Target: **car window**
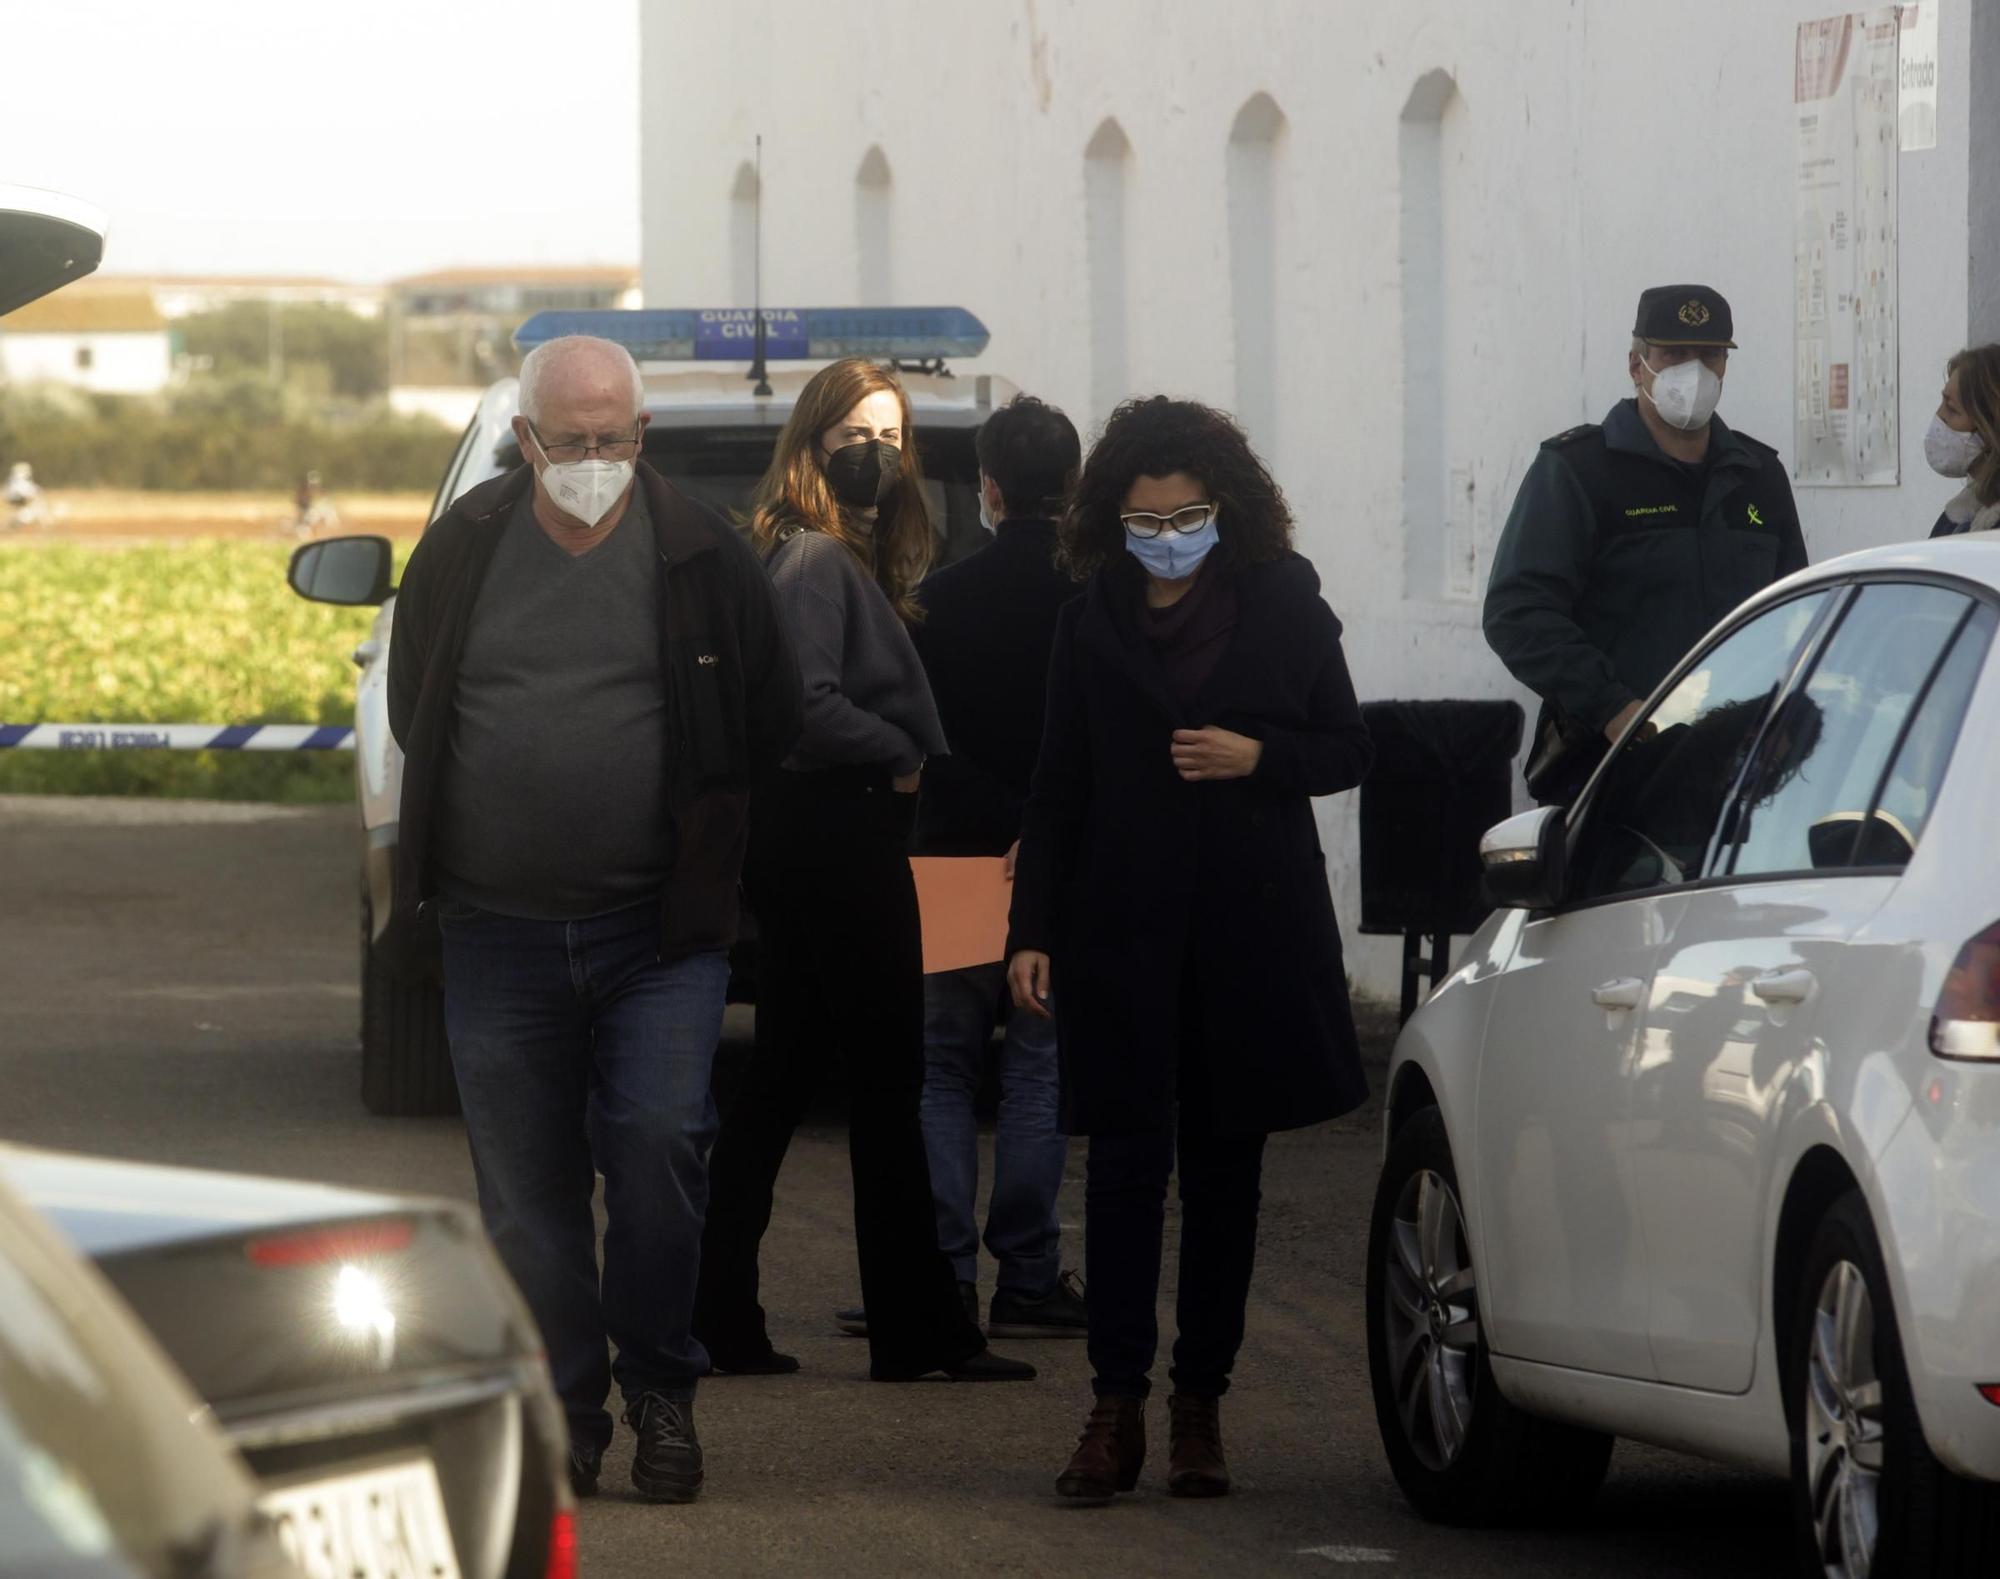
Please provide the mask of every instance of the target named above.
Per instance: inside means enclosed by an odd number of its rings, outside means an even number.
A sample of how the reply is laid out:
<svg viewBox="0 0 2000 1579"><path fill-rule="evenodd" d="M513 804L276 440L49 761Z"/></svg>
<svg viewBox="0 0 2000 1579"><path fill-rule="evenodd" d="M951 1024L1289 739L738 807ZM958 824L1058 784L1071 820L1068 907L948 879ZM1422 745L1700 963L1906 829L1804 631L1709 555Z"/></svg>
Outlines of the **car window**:
<svg viewBox="0 0 2000 1579"><path fill-rule="evenodd" d="M1760 745L1738 809L1731 872L1741 877L1829 869L1902 867L1913 854L1985 650L1985 637L1966 627L1972 601L1946 588L1911 585L1864 586L1822 652L1806 685L1790 699Z"/></svg>
<svg viewBox="0 0 2000 1579"><path fill-rule="evenodd" d="M1703 874L1709 844L1764 719L1793 672L1802 649L1834 594L1820 590L1766 611L1719 642L1664 697L1627 738L1605 770L1583 814L1573 852L1570 900L1580 902L1689 882Z"/></svg>

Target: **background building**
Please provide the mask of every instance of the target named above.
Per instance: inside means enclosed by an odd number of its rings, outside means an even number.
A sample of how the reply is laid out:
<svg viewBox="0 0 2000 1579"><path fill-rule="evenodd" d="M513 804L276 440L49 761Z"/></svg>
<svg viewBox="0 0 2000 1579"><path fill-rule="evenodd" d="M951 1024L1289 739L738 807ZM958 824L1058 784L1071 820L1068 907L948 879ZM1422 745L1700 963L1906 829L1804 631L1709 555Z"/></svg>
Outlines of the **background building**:
<svg viewBox="0 0 2000 1579"><path fill-rule="evenodd" d="M77 293L65 290L43 298L0 318L0 382L16 384L53 381L101 394L151 394L166 387L174 372L175 346L166 321L146 293Z"/></svg>
<svg viewBox="0 0 2000 1579"><path fill-rule="evenodd" d="M639 272L629 265L608 266L503 266L445 269L392 281L387 288L391 320L390 401L398 411L432 414L455 426L467 421L486 385L517 370L520 359L511 342L513 328L539 310L635 307L640 304Z"/></svg>
<svg viewBox="0 0 2000 1579"><path fill-rule="evenodd" d="M772 0L642 0L642 196L644 296L655 306L749 305L754 255L753 138L763 134L763 295L768 304L959 303L994 330L982 367L1007 375L1093 426L1128 392L1191 394L1236 410L1285 485L1346 637L1363 698L1517 695L1479 635L1479 597L1512 494L1541 439L1603 413L1629 390L1625 361L1636 295L1649 283L1706 280L1732 300L1738 337L1721 412L1733 425L1793 453L1797 24L1836 11L1830 0L1493 0L1253 0L1232 9L1139 0L1053 0L951 7L883 0L859 29L850 15ZM1926 531L1951 488L1927 471L1920 446L1949 352L2000 330L2000 2L1947 0L1939 20L1936 147L1897 159L1900 485L1801 489L1800 508L1814 557ZM1323 811L1343 915L1355 913L1352 796ZM1386 946L1355 950L1358 974L1383 987L1394 965Z"/></svg>

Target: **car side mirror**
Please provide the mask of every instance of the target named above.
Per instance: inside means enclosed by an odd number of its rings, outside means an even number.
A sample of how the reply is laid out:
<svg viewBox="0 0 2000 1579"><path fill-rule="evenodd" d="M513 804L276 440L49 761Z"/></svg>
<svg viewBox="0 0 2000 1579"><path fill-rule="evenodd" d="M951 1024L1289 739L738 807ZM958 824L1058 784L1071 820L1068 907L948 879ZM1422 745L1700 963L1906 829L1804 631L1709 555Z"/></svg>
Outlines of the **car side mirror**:
<svg viewBox="0 0 2000 1579"><path fill-rule="evenodd" d="M389 539L372 536L347 536L305 544L293 554L286 579L294 591L309 600L344 606L380 606L392 592L393 552Z"/></svg>
<svg viewBox="0 0 2000 1579"><path fill-rule="evenodd" d="M1479 854L1488 902L1501 909L1548 909L1560 904L1565 884L1567 851L1565 808L1550 805L1512 818L1490 829L1480 840Z"/></svg>

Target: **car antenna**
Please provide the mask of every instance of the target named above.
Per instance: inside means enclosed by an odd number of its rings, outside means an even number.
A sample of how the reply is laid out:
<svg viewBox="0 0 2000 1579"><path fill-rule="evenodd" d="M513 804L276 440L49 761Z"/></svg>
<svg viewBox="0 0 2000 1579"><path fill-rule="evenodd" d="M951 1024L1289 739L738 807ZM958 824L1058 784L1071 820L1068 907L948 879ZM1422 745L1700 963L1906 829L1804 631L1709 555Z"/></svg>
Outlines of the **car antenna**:
<svg viewBox="0 0 2000 1579"><path fill-rule="evenodd" d="M773 395L766 365L766 327L761 307L761 213L762 203L761 150L762 140L760 132L755 139L753 230L753 327L754 345L753 364L746 377L755 381L753 396L766 397Z"/></svg>

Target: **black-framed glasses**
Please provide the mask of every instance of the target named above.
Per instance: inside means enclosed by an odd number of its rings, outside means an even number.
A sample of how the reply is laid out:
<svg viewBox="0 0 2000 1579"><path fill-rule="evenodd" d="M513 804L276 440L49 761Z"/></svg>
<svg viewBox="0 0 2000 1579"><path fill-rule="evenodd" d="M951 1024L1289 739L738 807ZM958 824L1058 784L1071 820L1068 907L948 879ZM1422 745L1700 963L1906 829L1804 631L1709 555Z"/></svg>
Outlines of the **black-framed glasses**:
<svg viewBox="0 0 2000 1579"><path fill-rule="evenodd" d="M1167 516L1146 512L1123 513L1119 518L1127 533L1143 539L1153 539L1168 531L1183 535L1200 531L1216 515L1216 506L1213 502L1186 507Z"/></svg>
<svg viewBox="0 0 2000 1579"><path fill-rule="evenodd" d="M629 437L592 443L561 443L552 445L545 442L532 422L528 427L550 463L567 464L582 461L594 455L601 459L615 463L632 459L638 454L642 433L636 432Z"/></svg>

